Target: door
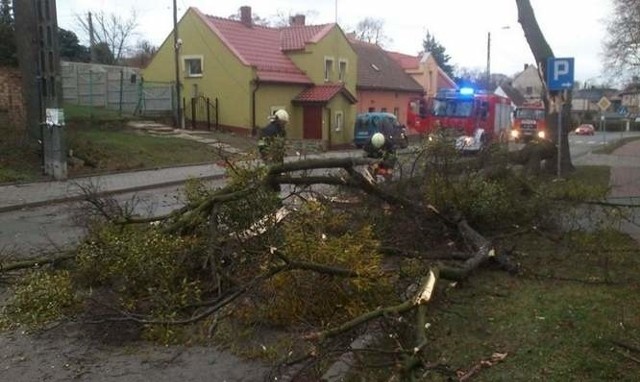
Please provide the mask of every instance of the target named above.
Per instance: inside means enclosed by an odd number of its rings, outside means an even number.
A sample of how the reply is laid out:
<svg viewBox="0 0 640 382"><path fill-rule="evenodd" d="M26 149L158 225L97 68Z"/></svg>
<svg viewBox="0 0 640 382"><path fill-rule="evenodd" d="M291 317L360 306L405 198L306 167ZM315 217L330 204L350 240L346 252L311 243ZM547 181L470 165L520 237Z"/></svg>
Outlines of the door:
<svg viewBox="0 0 640 382"><path fill-rule="evenodd" d="M322 140L322 106L308 105L303 107L303 139Z"/></svg>

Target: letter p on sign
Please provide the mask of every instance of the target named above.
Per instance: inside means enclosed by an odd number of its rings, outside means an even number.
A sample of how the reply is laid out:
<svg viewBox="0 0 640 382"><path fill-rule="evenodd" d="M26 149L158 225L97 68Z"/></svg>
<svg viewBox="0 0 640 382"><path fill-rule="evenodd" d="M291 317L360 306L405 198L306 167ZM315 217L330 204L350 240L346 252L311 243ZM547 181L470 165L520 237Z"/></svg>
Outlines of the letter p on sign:
<svg viewBox="0 0 640 382"><path fill-rule="evenodd" d="M573 87L574 77L574 58L554 58L552 57L547 59L547 85L549 90L559 90L570 89Z"/></svg>

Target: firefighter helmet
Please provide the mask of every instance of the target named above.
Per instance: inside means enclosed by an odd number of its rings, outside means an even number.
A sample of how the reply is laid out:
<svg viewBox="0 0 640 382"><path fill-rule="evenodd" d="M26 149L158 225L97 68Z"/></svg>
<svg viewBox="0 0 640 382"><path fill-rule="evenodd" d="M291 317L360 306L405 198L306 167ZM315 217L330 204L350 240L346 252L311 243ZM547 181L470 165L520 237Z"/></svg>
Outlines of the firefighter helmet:
<svg viewBox="0 0 640 382"><path fill-rule="evenodd" d="M276 119L285 123L288 123L289 121L289 115L287 111L283 109L278 109L274 114Z"/></svg>
<svg viewBox="0 0 640 382"><path fill-rule="evenodd" d="M373 135L371 138L371 143L374 147L379 149L380 148L385 144L385 138L383 134L378 132L378 133L373 134Z"/></svg>

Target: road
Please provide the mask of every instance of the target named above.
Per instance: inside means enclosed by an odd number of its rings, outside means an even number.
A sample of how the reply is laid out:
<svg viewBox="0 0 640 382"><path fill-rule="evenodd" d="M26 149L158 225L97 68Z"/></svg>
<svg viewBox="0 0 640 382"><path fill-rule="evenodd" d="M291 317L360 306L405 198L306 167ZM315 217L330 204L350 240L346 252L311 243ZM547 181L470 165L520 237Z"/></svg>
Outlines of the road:
<svg viewBox="0 0 640 382"><path fill-rule="evenodd" d="M21 257L30 257L43 250L51 250L70 246L77 242L84 232L77 220L86 206L78 202L58 204L0 213L0 256L9 252L18 252ZM142 216L159 215L165 214L183 205L181 193L179 185L132 193L121 194L113 197L120 202L129 202L136 200L134 213ZM576 158L608 143L628 136L640 136L638 132L612 133L603 133L599 132L592 136L583 136L569 135L572 158ZM213 187L220 187L224 184L224 180L218 180L207 183Z"/></svg>
<svg viewBox="0 0 640 382"><path fill-rule="evenodd" d="M15 253L21 258L33 256L43 250L54 250L71 246L76 243L84 234L81 224L83 213L86 213L86 204L82 202L71 202L24 209L22 210L0 213L0 255ZM183 198L180 186L174 186L150 190L120 194L112 197L120 203L127 203L133 207L134 214L142 216L156 216L165 214L183 205ZM220 187L225 180L219 180L206 183L213 187Z"/></svg>

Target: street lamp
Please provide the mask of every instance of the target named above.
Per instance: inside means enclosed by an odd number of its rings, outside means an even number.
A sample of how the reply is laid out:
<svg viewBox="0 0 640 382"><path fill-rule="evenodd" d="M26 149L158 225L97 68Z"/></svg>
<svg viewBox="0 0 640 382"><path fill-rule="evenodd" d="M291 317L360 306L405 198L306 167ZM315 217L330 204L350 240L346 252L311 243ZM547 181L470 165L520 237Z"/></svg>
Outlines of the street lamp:
<svg viewBox="0 0 640 382"><path fill-rule="evenodd" d="M491 31L488 31L487 38L487 58L486 73L486 77L487 85L488 87L491 81L490 75L491 77L491 71L490 67L491 59ZM504 30L510 29L510 26L506 25L507 26L503 26L499 29Z"/></svg>

